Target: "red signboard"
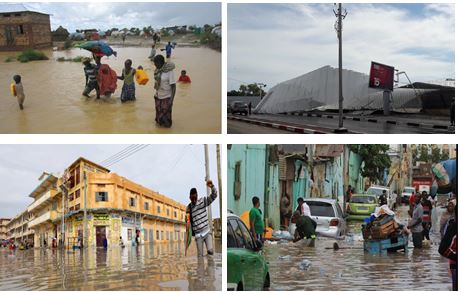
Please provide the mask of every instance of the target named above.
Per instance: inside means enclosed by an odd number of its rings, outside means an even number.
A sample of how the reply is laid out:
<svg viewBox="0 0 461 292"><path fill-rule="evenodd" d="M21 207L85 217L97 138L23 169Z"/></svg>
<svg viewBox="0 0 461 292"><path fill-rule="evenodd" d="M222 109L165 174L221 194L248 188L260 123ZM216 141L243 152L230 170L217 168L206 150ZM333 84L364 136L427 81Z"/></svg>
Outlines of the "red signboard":
<svg viewBox="0 0 461 292"><path fill-rule="evenodd" d="M371 65L369 83L369 87L374 88L388 90L393 91L394 75L394 67L374 62L372 62Z"/></svg>

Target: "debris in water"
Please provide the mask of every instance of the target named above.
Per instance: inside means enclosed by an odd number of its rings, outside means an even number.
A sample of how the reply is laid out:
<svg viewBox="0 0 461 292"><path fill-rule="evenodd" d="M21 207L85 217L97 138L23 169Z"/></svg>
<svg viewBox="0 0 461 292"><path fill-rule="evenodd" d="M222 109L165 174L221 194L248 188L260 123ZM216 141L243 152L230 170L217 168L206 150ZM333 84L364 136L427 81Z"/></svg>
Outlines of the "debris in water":
<svg viewBox="0 0 461 292"><path fill-rule="evenodd" d="M299 265L299 269L302 270L308 270L310 268L311 264L311 263L308 259L304 259L304 261L303 259Z"/></svg>

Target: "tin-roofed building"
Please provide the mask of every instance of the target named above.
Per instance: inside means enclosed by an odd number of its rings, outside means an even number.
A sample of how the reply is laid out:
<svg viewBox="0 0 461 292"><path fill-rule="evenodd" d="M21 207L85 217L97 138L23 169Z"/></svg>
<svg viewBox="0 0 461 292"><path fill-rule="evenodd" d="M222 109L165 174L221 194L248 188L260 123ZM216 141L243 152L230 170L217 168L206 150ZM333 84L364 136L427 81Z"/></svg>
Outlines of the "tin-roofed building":
<svg viewBox="0 0 461 292"><path fill-rule="evenodd" d="M45 13L33 10L22 4L0 4L0 51L9 51L22 50L28 48L43 48L52 46L52 39L50 21L50 15Z"/></svg>

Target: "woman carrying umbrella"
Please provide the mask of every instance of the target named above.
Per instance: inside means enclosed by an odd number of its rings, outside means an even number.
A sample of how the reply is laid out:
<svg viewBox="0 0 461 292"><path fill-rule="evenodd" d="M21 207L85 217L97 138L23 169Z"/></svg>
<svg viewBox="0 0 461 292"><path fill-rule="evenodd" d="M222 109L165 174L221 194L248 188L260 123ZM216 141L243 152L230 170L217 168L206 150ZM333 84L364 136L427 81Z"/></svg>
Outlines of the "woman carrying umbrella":
<svg viewBox="0 0 461 292"><path fill-rule="evenodd" d="M154 87L156 92L154 96L155 101L156 115L155 119L156 123L163 127L171 128L172 122L172 108L176 90L176 80L173 71L175 67L174 63L170 62L165 62L163 55L158 55L154 57L154 63L156 67L154 74L155 83Z"/></svg>

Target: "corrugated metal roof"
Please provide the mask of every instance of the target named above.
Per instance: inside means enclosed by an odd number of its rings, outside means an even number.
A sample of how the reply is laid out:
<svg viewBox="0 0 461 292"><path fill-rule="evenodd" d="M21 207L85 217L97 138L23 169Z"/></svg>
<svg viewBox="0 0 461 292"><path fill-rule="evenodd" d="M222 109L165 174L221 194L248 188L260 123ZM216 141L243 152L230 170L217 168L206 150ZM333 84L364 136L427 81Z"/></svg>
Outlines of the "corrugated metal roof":
<svg viewBox="0 0 461 292"><path fill-rule="evenodd" d="M38 11L25 5L21 3L18 3L14 4L0 4L0 13L5 13L24 12L34 12L44 14L49 14L44 12Z"/></svg>

